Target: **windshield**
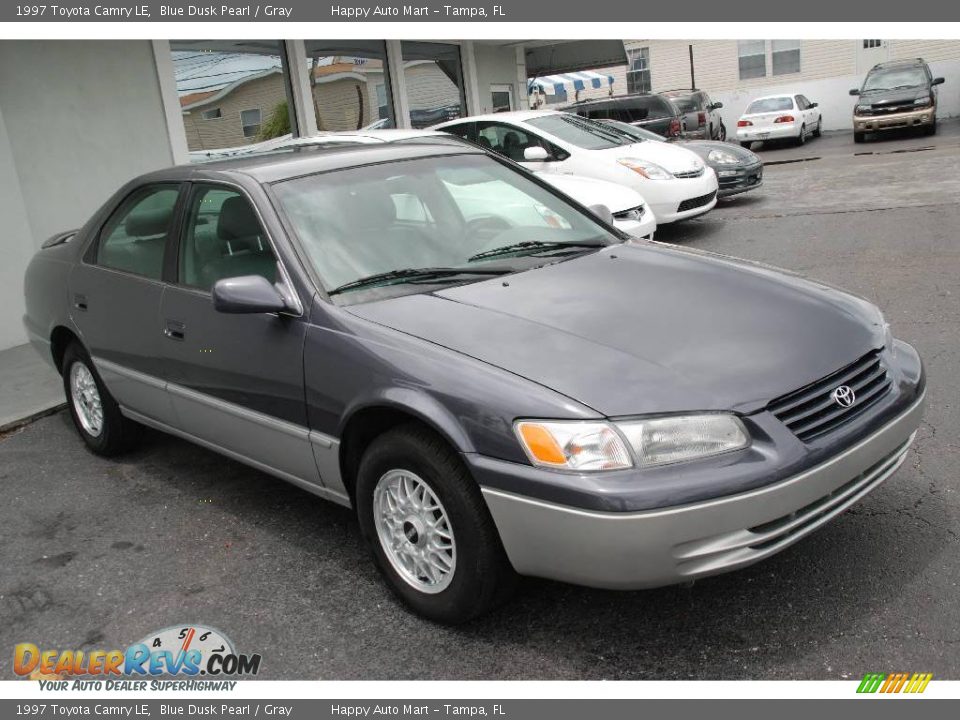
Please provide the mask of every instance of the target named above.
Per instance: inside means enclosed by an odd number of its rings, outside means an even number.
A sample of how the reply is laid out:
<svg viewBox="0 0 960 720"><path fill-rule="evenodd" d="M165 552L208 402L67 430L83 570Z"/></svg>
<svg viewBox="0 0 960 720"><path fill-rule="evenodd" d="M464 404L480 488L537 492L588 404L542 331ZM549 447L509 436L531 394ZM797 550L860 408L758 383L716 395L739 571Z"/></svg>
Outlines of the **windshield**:
<svg viewBox="0 0 960 720"><path fill-rule="evenodd" d="M667 142L664 137L643 128L618 121L611 120L601 121L604 125L613 129L618 132L622 133L636 143L646 141Z"/></svg>
<svg viewBox="0 0 960 720"><path fill-rule="evenodd" d="M748 107L745 114L785 111L793 109L793 99L790 97L776 97L774 98L767 98L754 101Z"/></svg>
<svg viewBox="0 0 960 720"><path fill-rule="evenodd" d="M906 67L908 68L882 70L869 73L862 89L864 91L904 89L926 85L927 79L923 69L916 67Z"/></svg>
<svg viewBox="0 0 960 720"><path fill-rule="evenodd" d="M280 205L326 289L355 290L343 286L386 273L394 275L380 284L426 282L409 271L430 268L429 282L483 280L476 272L523 270L571 252L589 252L592 246L621 242L592 217L580 211L517 171L486 155L472 154L406 160L352 168L282 181L273 186ZM424 285L406 284L407 291L423 291Z"/></svg>
<svg viewBox="0 0 960 720"><path fill-rule="evenodd" d="M525 121L526 124L549 133L553 136L580 148L589 150L606 149L632 143L629 139L600 123L569 113L558 113L533 118Z"/></svg>
<svg viewBox="0 0 960 720"><path fill-rule="evenodd" d="M678 97L669 97L671 103L682 113L692 112L698 110L698 107L696 102L692 96L680 96Z"/></svg>

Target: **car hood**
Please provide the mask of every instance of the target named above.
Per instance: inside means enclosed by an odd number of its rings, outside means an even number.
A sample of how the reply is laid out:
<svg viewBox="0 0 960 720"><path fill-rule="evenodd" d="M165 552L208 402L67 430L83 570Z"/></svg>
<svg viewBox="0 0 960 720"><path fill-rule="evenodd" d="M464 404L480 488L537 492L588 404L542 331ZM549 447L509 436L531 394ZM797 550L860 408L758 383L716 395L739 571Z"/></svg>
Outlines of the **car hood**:
<svg viewBox="0 0 960 720"><path fill-rule="evenodd" d="M709 164L708 156L711 150L720 150L738 159L741 165L751 165L761 163L760 158L750 150L734 144L720 141L698 140L692 140L690 141L680 141L682 147L695 153Z"/></svg>
<svg viewBox="0 0 960 720"><path fill-rule="evenodd" d="M731 410L747 414L765 406L769 400L802 387L850 363L883 343L883 319L874 306L857 297L762 266L700 252L647 245L616 245L576 259L501 278L446 289L430 294L415 294L347 307L353 314L478 359L555 390L609 417L697 410Z"/></svg>
<svg viewBox="0 0 960 720"><path fill-rule="evenodd" d="M649 161L657 164L672 173L687 173L703 167L705 163L696 153L669 143L653 141L644 141L639 143L598 150L587 151L593 157L600 159L608 159L615 162L620 159L629 158L635 158Z"/></svg>
<svg viewBox="0 0 960 720"><path fill-rule="evenodd" d="M931 96L930 88L923 86L893 90L875 90L862 92L858 100L858 104L868 104L875 107L882 107L888 105L898 105L911 102L919 98L925 98Z"/></svg>
<svg viewBox="0 0 960 720"><path fill-rule="evenodd" d="M538 177L585 206L604 205L614 214L633 209L645 204L643 197L633 189L623 185L607 181L574 175L537 172Z"/></svg>

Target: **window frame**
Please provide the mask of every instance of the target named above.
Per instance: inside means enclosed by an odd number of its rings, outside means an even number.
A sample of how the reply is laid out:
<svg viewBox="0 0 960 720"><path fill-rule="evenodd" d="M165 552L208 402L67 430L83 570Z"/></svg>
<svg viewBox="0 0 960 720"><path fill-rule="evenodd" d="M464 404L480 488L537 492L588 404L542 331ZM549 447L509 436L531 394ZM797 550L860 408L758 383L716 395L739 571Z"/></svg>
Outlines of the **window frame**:
<svg viewBox="0 0 960 720"><path fill-rule="evenodd" d="M738 77L739 81L745 81L768 77L767 66L767 57L769 46L767 40L741 40L737 42ZM749 75L744 78L742 62L745 58L754 58L760 56L763 60L762 73L755 75ZM745 45L749 43L763 43L763 50L760 52L755 52L748 54L744 54L743 50Z"/></svg>
<svg viewBox="0 0 960 720"><path fill-rule="evenodd" d="M650 46L640 46L642 47L631 48L627 50L627 60L626 81L628 94L648 93L652 91L652 75L650 59ZM646 82L645 86L641 81L641 90L636 88L636 76L645 76ZM644 60L644 67L635 69L634 64L637 58Z"/></svg>
<svg viewBox="0 0 960 720"><path fill-rule="evenodd" d="M497 126L506 128L510 131L522 133L529 138L536 139L548 152L548 156L545 160L541 161L514 160L492 149L489 152L517 163L532 162L561 162L569 157L569 153L565 151L539 133L525 127L514 125L508 122L495 120L475 121L473 130L475 138L474 143L479 146L479 139L481 131L489 127ZM558 150L567 156L562 158L557 155Z"/></svg>
<svg viewBox="0 0 960 720"><path fill-rule="evenodd" d="M179 212L176 217L176 226L172 235L172 242L168 237L168 253L165 257L164 278L166 284L179 290L189 292L212 299L212 288L207 290L182 283L180 279L180 253L185 241L189 203L193 199L198 185L218 187L235 192L243 196L252 207L278 266L276 285L282 284L287 290L294 305L292 309L280 311L272 314L302 317L304 313L304 306L273 235L260 208L246 188L239 184L220 179L202 179L182 183ZM280 218L280 225L284 232L289 232ZM272 206L272 197L268 197L268 204Z"/></svg>
<svg viewBox="0 0 960 720"><path fill-rule="evenodd" d="M110 206L98 224L92 239L82 255L81 262L85 265L139 279L148 282L161 284L167 282L167 274L169 259L178 237L188 183L172 180L148 182L133 188ZM160 189L176 189L178 195L174 207L170 225L165 238L160 277L154 278L124 269L102 264L99 260L99 251L107 227L116 216L135 195L153 188Z"/></svg>
<svg viewBox="0 0 960 720"><path fill-rule="evenodd" d="M769 40L770 54L770 77L777 77L787 75L800 74L802 71L802 40ZM788 53L796 53L796 70L782 70L777 73L776 62L776 58L778 54L785 54ZM775 46L776 42L795 42L797 46L785 49L777 50Z"/></svg>
<svg viewBox="0 0 960 720"><path fill-rule="evenodd" d="M207 110L201 110L201 120L206 121L223 119L222 109L221 105ZM212 113L216 113L215 115Z"/></svg>
<svg viewBox="0 0 960 720"><path fill-rule="evenodd" d="M263 123L263 119L262 108L256 107L258 108L249 108L241 110L238 112L242 137L246 140L251 139L255 140L258 136ZM255 125L244 125L243 114L249 112L257 112L259 117L259 122ZM246 135L246 127L255 127L258 129L251 135Z"/></svg>

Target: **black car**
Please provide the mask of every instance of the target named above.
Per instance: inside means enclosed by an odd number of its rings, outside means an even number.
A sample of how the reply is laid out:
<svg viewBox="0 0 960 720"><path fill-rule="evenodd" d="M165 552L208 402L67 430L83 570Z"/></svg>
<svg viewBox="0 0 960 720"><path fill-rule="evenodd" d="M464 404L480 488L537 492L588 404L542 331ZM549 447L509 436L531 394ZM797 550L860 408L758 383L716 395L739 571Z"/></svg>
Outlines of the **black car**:
<svg viewBox="0 0 960 720"><path fill-rule="evenodd" d="M850 94L860 98L853 110L854 140L859 143L865 140L867 134L906 128L919 128L927 135L936 134L937 87L945 81L942 77L934 78L927 63L921 58L882 63L874 66L868 73L861 88L850 89Z"/></svg>
<svg viewBox="0 0 960 720"><path fill-rule="evenodd" d="M726 137L726 129L718 110L724 106L721 102L714 102L705 91L693 89L676 89L662 92L662 95L667 98L675 105L682 115L682 132L687 137L708 140L724 141Z"/></svg>
<svg viewBox="0 0 960 720"><path fill-rule="evenodd" d="M682 133L681 113L671 101L662 95L648 93L610 97L600 100L591 100L578 102L564 109L582 116L596 120L613 120L646 129L667 138L679 137Z"/></svg>
<svg viewBox="0 0 960 720"><path fill-rule="evenodd" d="M700 156L717 174L719 188L717 197L727 197L759 188L762 184L763 166L761 159L748 149L724 142L705 140L689 140L684 137L674 140ZM636 141L667 141L660 136L645 129L612 120L605 120L605 124L612 127Z"/></svg>

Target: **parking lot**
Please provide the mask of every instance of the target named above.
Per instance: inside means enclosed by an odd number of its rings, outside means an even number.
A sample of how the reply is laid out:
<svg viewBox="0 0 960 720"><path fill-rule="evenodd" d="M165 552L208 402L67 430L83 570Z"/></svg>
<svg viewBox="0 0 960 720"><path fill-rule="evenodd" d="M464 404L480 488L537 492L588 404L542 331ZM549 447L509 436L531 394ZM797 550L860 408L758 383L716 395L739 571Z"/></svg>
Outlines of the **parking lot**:
<svg viewBox="0 0 960 720"><path fill-rule="evenodd" d="M660 229L656 239L778 265L850 289L879 303L897 336L915 345L927 363L928 413L908 462L890 481L838 520L786 551L756 566L689 586L630 593L606 592L526 579L513 602L478 622L454 630L424 622L396 603L372 566L351 512L198 447L151 431L137 452L112 462L88 454L63 411L0 439L0 569L0 676L10 678L11 647L21 641L49 647L100 649L121 648L162 627L199 622L222 630L242 652L263 654L262 678L291 679L851 679L869 672L932 672L936 678L960 679L960 439L960 238L960 123L951 120L936 137L907 137L855 145L850 133L828 134L801 147L755 148L767 163L763 189L727 200L701 219Z"/></svg>

